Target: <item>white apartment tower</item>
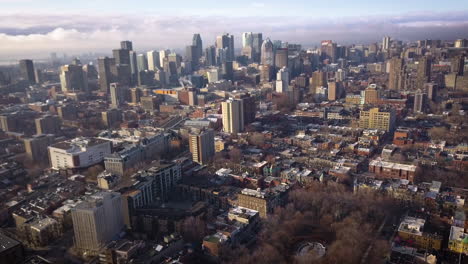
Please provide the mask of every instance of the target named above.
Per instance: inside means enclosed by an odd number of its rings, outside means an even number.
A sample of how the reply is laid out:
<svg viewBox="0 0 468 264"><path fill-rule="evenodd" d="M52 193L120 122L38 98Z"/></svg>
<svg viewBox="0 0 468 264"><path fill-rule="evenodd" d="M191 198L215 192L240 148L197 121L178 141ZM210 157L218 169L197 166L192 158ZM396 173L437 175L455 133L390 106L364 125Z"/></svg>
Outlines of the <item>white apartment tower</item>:
<svg viewBox="0 0 468 264"><path fill-rule="evenodd" d="M223 128L225 132L230 133L234 133L236 134L242 132L244 129L244 115L243 104L242 100L229 99L225 102L222 102L222 114Z"/></svg>

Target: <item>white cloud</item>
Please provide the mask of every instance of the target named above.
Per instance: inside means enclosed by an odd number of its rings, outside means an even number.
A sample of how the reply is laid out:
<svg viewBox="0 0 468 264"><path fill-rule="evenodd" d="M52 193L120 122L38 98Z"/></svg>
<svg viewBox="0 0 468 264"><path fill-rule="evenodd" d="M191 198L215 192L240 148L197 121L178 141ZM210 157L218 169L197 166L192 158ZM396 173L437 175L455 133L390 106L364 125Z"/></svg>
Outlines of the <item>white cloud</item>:
<svg viewBox="0 0 468 264"><path fill-rule="evenodd" d="M214 44L215 36L224 32L228 32L236 36L236 41L240 42L240 34L245 31L262 32L265 37L310 45L318 43L323 39L332 39L344 44L355 43L367 43L379 41L383 35L389 35L404 40L412 40L429 38L452 39L468 35L468 14L461 12L450 14L418 14L395 17L386 17L374 16L357 18L353 17L334 19L313 19L301 17L223 17L211 16L207 17L185 16L124 16L44 15L0 15L0 60L29 57L34 58L44 58L52 51L78 54L86 52L109 52L119 46L119 41L126 39L133 40L135 49L141 52L152 49L169 48L181 48L191 43L192 33L201 33L204 46Z"/></svg>
<svg viewBox="0 0 468 264"><path fill-rule="evenodd" d="M263 8L267 5L265 3L259 2L253 2L251 5L252 7L257 8Z"/></svg>

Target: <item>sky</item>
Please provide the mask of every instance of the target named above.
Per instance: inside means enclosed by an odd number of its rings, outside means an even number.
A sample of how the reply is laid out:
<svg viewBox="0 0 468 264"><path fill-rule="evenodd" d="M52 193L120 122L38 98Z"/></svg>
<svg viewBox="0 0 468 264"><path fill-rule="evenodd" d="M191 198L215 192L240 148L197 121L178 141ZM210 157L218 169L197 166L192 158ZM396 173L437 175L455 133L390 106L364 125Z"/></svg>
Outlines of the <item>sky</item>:
<svg viewBox="0 0 468 264"><path fill-rule="evenodd" d="M468 38L468 0L448 0L444 1L424 0L394 0L390 1L366 0L343 1L333 0L282 0L254 1L240 0L234 1L212 0L132 0L0 0L0 61L28 58L43 58L53 51L60 53L77 54L88 52L109 53L113 49L118 47L121 40L132 40L136 51L143 52L153 49L171 48L178 49L190 44L193 33L201 33L204 46L213 44L216 35L228 32L235 35L237 48L240 44L240 34L247 31L262 32L264 37L297 43L312 47L324 39L331 39L343 44L365 44L380 41L384 35L406 41L411 41L429 38L451 40L458 38Z"/></svg>

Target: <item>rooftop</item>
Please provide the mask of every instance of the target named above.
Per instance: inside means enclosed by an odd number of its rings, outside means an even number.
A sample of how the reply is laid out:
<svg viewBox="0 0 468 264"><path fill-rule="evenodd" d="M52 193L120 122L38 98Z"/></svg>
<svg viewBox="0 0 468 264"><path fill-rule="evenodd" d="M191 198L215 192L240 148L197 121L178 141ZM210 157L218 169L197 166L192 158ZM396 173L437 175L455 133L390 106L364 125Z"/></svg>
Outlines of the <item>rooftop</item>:
<svg viewBox="0 0 468 264"><path fill-rule="evenodd" d="M231 214L244 218L248 219L258 214L258 211L250 209L243 207L237 206L230 209L229 214Z"/></svg>
<svg viewBox="0 0 468 264"><path fill-rule="evenodd" d="M454 240L458 242L467 241L464 243L468 243L468 234L466 233L464 233L464 229L460 227L454 226L452 226L451 229L450 233L449 240Z"/></svg>
<svg viewBox="0 0 468 264"><path fill-rule="evenodd" d="M95 138L86 138L81 137L61 142L52 145L51 147L60 149L65 150L68 152L77 152L86 151L86 148L102 144L108 142L106 141L101 139Z"/></svg>
<svg viewBox="0 0 468 264"><path fill-rule="evenodd" d="M418 168L414 165L410 165L397 163L384 161L379 159L375 159L375 160L370 161L369 165L372 166L376 166L391 169L399 170L412 171L412 172L416 171L416 168Z"/></svg>
<svg viewBox="0 0 468 264"><path fill-rule="evenodd" d="M0 234L0 253L16 246L20 244L21 243L1 233Z"/></svg>
<svg viewBox="0 0 468 264"><path fill-rule="evenodd" d="M411 217L407 216L400 224L399 228L398 229L399 232L413 233L413 234L421 236L423 233L423 229L425 222L425 220L420 218Z"/></svg>

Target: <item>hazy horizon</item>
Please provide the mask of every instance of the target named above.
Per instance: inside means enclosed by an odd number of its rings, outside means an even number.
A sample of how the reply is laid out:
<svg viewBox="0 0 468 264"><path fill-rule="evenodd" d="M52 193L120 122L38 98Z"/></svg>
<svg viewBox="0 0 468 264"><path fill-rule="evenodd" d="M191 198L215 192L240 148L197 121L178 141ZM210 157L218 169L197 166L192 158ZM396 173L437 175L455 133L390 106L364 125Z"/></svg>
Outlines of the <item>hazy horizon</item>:
<svg viewBox="0 0 468 264"><path fill-rule="evenodd" d="M118 47L121 40L133 40L135 50L139 52L163 48L180 49L191 43L192 33L201 33L204 47L214 44L216 35L226 32L235 35L237 49L240 45L242 32L262 32L263 36L311 47L318 44L322 39L331 39L341 44L367 44L380 41L385 34L402 41L413 41L426 38L448 40L468 37L468 3L461 1L416 1L408 2L399 0L391 3L375 3L365 0L359 0L352 3L338 3L341 1L330 1L325 4L318 1L293 0L286 3L275 0L266 2L251 2L242 0L231 3L220 3L210 0L199 3L183 0L173 4L142 1L136 5L124 0L111 1L106 0L78 3L66 3L54 0L45 1L23 0L0 0L3 8L0 12L0 61L6 61L27 58L37 59L47 57L50 52L77 54L92 52L107 53Z"/></svg>

